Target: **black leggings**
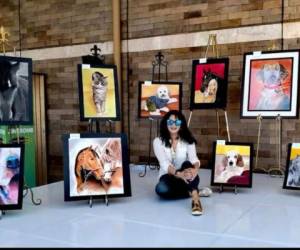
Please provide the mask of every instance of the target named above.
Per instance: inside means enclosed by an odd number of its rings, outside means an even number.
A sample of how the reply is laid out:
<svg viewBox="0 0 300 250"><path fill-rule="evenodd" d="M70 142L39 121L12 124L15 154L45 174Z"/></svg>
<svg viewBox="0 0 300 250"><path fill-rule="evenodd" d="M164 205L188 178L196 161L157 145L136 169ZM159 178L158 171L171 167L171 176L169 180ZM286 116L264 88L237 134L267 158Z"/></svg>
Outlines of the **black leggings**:
<svg viewBox="0 0 300 250"><path fill-rule="evenodd" d="M194 190L198 190L198 186L200 181L200 179L198 175L194 178L194 180L188 183L187 183L181 179L172 175L166 174L161 176L157 185L156 186L155 190L157 194L161 197L165 199L177 199L190 197L190 193ZM190 161L185 161L182 165L180 169L177 171L181 171L187 168L193 168L193 166Z"/></svg>

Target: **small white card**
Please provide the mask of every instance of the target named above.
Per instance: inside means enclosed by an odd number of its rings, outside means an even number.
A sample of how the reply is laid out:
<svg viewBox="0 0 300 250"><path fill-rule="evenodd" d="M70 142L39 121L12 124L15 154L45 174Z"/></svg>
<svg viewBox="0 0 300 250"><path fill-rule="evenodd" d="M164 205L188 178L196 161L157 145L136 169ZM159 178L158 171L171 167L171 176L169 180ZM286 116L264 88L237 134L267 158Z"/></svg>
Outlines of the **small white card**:
<svg viewBox="0 0 300 250"><path fill-rule="evenodd" d="M200 58L199 61L200 65L201 64L207 63L207 58Z"/></svg>
<svg viewBox="0 0 300 250"><path fill-rule="evenodd" d="M74 139L79 139L80 138L80 134L78 133L74 133L70 134L69 140Z"/></svg>
<svg viewBox="0 0 300 250"><path fill-rule="evenodd" d="M226 145L226 141L224 140L217 140L217 145Z"/></svg>
<svg viewBox="0 0 300 250"><path fill-rule="evenodd" d="M292 148L300 148L300 143L292 143Z"/></svg>
<svg viewBox="0 0 300 250"><path fill-rule="evenodd" d="M82 64L82 69L90 69L90 64Z"/></svg>
<svg viewBox="0 0 300 250"><path fill-rule="evenodd" d="M263 53L260 51L254 51L253 54L255 56L259 56Z"/></svg>
<svg viewBox="0 0 300 250"><path fill-rule="evenodd" d="M144 81L144 85L151 85L152 83L152 81Z"/></svg>

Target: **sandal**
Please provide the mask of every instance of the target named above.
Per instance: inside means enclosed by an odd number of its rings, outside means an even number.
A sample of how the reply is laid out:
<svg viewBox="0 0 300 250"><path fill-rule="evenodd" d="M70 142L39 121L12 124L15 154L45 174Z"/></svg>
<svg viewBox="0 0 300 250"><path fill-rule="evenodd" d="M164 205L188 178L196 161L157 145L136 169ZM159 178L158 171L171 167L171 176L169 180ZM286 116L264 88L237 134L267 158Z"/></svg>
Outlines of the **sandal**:
<svg viewBox="0 0 300 250"><path fill-rule="evenodd" d="M204 188L199 191L199 197L207 197L211 196L212 192L213 193L211 189L207 187Z"/></svg>

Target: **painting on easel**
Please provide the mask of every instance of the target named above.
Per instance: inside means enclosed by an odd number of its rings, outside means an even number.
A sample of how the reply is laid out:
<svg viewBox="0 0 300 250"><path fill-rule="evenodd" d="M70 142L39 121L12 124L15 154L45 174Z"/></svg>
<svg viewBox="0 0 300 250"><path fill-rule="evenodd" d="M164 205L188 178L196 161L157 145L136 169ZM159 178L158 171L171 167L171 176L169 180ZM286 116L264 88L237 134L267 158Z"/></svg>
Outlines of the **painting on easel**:
<svg viewBox="0 0 300 250"><path fill-rule="evenodd" d="M33 125L33 106L32 83L32 59L28 58L0 56L0 125Z"/></svg>
<svg viewBox="0 0 300 250"><path fill-rule="evenodd" d="M255 118L259 116L266 118L274 118L279 116L286 118L298 118L298 89L299 67L299 50L292 50L288 51L274 51L247 53L244 56L244 66L243 87L241 103L241 118Z"/></svg>
<svg viewBox="0 0 300 250"><path fill-rule="evenodd" d="M138 113L138 118L160 118L164 116L168 112L171 110L181 110L182 102L182 82L154 82L150 84L145 84L145 82L139 82Z"/></svg>
<svg viewBox="0 0 300 250"><path fill-rule="evenodd" d="M98 65L100 66L85 64L79 64L78 67L78 81L80 109L80 117L81 121L88 121L89 119L96 120L120 120L120 109L118 88L117 69L116 65Z"/></svg>
<svg viewBox="0 0 300 250"><path fill-rule="evenodd" d="M190 104L190 109L212 109L221 108L225 109L227 100L227 86L228 82L227 80L228 74L229 58L217 58L215 59L208 59L203 63L198 60L193 60L192 77L191 95Z"/></svg>

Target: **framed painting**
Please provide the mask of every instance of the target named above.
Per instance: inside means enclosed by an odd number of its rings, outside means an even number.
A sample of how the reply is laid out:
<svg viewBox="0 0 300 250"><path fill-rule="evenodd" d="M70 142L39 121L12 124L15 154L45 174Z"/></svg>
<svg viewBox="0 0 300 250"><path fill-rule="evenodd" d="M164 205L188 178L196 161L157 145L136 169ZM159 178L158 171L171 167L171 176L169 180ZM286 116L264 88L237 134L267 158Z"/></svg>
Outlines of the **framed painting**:
<svg viewBox="0 0 300 250"><path fill-rule="evenodd" d="M0 56L0 125L33 125L33 104L32 81L32 59L28 58L16 57Z"/></svg>
<svg viewBox="0 0 300 250"><path fill-rule="evenodd" d="M300 190L300 143L289 143L288 146L287 162L283 186L284 189L289 189Z"/></svg>
<svg viewBox="0 0 300 250"><path fill-rule="evenodd" d="M23 190L24 168L24 144L4 144L0 146L0 210L7 210L22 209L23 195Z"/></svg>
<svg viewBox="0 0 300 250"><path fill-rule="evenodd" d="M253 169L252 165L253 157L253 144L247 143L241 143L227 142L221 143L218 141L213 143L213 163L211 179L211 186L217 185L230 186L245 187L252 188L252 173Z"/></svg>
<svg viewBox="0 0 300 250"><path fill-rule="evenodd" d="M226 109L227 95L228 76L229 58L217 58L215 59L207 59L205 63L200 62L200 60L193 60L192 71L191 97L190 102L190 109L217 109L215 108Z"/></svg>
<svg viewBox="0 0 300 250"><path fill-rule="evenodd" d="M113 197L131 196L130 176L128 158L128 153L127 138L125 134L101 134L87 133L85 134L72 134L63 136L64 154L64 187L65 201L79 200L104 197L104 196Z"/></svg>
<svg viewBox="0 0 300 250"><path fill-rule="evenodd" d="M117 71L117 67L114 65L103 65L99 66L86 64L79 64L78 67L78 80L80 112L80 117L81 121L96 120L96 119L103 120L120 120L120 107L118 87Z"/></svg>
<svg viewBox="0 0 300 250"><path fill-rule="evenodd" d="M182 82L152 82L149 84L146 82L139 81L138 102L138 118L162 118L165 114L171 110L182 110Z"/></svg>
<svg viewBox="0 0 300 250"><path fill-rule="evenodd" d="M255 118L259 116L266 118L274 118L279 116L286 118L298 118L298 94L299 64L299 50L290 50L288 51L278 51L258 52L248 53L244 54L243 82L241 100L241 118Z"/></svg>

